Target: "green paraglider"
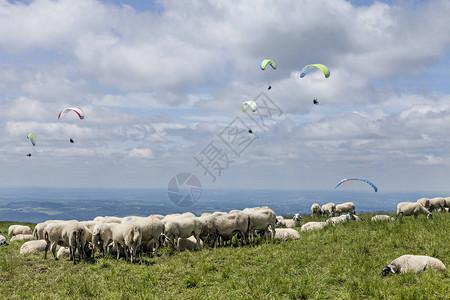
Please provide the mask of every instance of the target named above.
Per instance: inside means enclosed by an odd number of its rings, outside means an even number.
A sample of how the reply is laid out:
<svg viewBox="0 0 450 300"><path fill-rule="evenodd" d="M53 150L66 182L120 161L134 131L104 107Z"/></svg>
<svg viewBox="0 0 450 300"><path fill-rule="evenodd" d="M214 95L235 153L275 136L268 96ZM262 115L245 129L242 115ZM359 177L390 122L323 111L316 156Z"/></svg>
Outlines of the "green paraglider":
<svg viewBox="0 0 450 300"><path fill-rule="evenodd" d="M29 139L33 146L36 146L36 139L34 134L32 133L28 133L27 136L28 140Z"/></svg>
<svg viewBox="0 0 450 300"><path fill-rule="evenodd" d="M262 70L265 70L267 65L269 65L274 69L276 69L276 64L274 60L269 59L265 59L261 62L260 66Z"/></svg>
<svg viewBox="0 0 450 300"><path fill-rule="evenodd" d="M300 78L302 78L316 68L321 70L326 78L327 78L330 76L330 72L327 66L326 66L322 64L308 64L310 65L306 65L302 70L301 75L300 73Z"/></svg>

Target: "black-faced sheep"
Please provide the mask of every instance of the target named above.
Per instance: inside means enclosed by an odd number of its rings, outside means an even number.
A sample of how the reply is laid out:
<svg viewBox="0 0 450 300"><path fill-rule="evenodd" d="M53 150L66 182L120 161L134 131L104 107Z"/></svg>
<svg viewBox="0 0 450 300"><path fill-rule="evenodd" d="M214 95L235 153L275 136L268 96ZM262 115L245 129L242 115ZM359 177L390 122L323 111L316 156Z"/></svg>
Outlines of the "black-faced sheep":
<svg viewBox="0 0 450 300"><path fill-rule="evenodd" d="M436 271L443 271L447 268L445 266L439 259L427 256L419 255L403 255L392 261L389 265L383 268L382 273L383 276L386 276L390 274L401 273L411 271L417 274L422 272L429 268Z"/></svg>
<svg viewBox="0 0 450 300"><path fill-rule="evenodd" d="M322 215L322 211L320 205L317 203L313 203L315 204L312 204L311 208L312 216L314 217L318 217Z"/></svg>

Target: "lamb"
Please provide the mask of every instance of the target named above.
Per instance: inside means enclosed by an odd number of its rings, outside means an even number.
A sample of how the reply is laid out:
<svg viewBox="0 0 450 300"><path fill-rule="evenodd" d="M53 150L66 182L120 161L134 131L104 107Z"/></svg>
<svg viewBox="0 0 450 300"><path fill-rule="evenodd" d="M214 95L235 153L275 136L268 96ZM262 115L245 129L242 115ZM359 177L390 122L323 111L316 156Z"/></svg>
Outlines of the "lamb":
<svg viewBox="0 0 450 300"><path fill-rule="evenodd" d="M31 240L33 241L28 241L23 244L20 249L20 254L29 254L41 252L44 252L47 244L45 240Z"/></svg>
<svg viewBox="0 0 450 300"><path fill-rule="evenodd" d="M348 202L344 203L336 205L335 212L337 214L341 214L345 212L352 214L354 213L355 207L354 203L352 202Z"/></svg>
<svg viewBox="0 0 450 300"><path fill-rule="evenodd" d="M397 220L400 215L400 219L404 216L409 216L414 215L416 219L417 218L419 214L423 214L427 216L427 220L428 219L433 216L432 215L426 208L419 203L415 202L402 202L397 205L397 213L396 218Z"/></svg>
<svg viewBox="0 0 450 300"><path fill-rule="evenodd" d="M165 227L163 223L160 219L150 217L146 217L148 218L141 219L135 222L135 223L141 227L142 231L142 237L141 242L144 243L148 242L152 240L155 240L154 247L155 245L155 250L154 255L157 256L158 249L160 245L159 239L164 232L164 227Z"/></svg>
<svg viewBox="0 0 450 300"><path fill-rule="evenodd" d="M322 215L322 211L320 205L317 203L313 203L315 204L312 204L311 208L312 216L314 217L318 217Z"/></svg>
<svg viewBox="0 0 450 300"><path fill-rule="evenodd" d="M383 220L384 221L386 220L391 221L395 221L395 218L387 215L376 215L371 218L371 221L379 221Z"/></svg>
<svg viewBox="0 0 450 300"><path fill-rule="evenodd" d="M321 229L325 228L328 224L327 222L308 222L301 227L301 231L307 231Z"/></svg>
<svg viewBox="0 0 450 300"><path fill-rule="evenodd" d="M28 241L35 240L35 237L31 234L19 234L14 236L9 240L12 241Z"/></svg>
<svg viewBox="0 0 450 300"><path fill-rule="evenodd" d="M242 238L242 243L245 243L249 234L250 220L250 216L242 212L224 215L214 218L213 217L213 222L216 233L214 236L214 246L216 246L218 235L222 238L231 238L236 234L240 234Z"/></svg>
<svg viewBox="0 0 450 300"><path fill-rule="evenodd" d="M22 234L26 234L30 235L33 234L30 227L25 225L11 225L10 227L9 225L8 232L9 237L10 241L11 239L14 235Z"/></svg>
<svg viewBox="0 0 450 300"><path fill-rule="evenodd" d="M51 223L46 226L44 230L44 238L46 242L46 245L44 258L47 259L47 253L51 244L51 250L56 260L58 259L55 253L57 244L58 245L70 248L70 258L75 265L75 252L77 249L81 260L83 257L84 251L84 247L86 243L86 227L78 222L63 222L61 223Z"/></svg>
<svg viewBox="0 0 450 300"><path fill-rule="evenodd" d="M178 244L178 238L182 237L183 238L187 238L194 234L195 240L196 238L197 244L196 248L198 251L200 244L200 235L204 224L202 222L199 218L195 217L180 217L176 218L171 218L165 225L164 234L175 248L175 249L180 250Z"/></svg>
<svg viewBox="0 0 450 300"><path fill-rule="evenodd" d="M7 246L8 244L5 237L2 235L0 235L0 246Z"/></svg>
<svg viewBox="0 0 450 300"><path fill-rule="evenodd" d="M277 228L275 235L275 239L285 241L289 239L300 239L300 235L298 231L292 228L279 228L278 230Z"/></svg>
<svg viewBox="0 0 450 300"><path fill-rule="evenodd" d="M247 208L242 211L250 217L249 236L252 241L254 237L255 230L263 230L268 233L269 225L271 228L272 236L270 237L274 238L276 230L275 228L276 220L276 216L274 212L269 208L254 208Z"/></svg>
<svg viewBox="0 0 450 300"><path fill-rule="evenodd" d="M133 258L136 259L137 248L141 245L142 239L142 229L139 225L134 222L130 221L131 222L124 222L117 226L113 227L113 241L115 245L115 249L117 253L117 260L120 256L119 246L126 247L130 248L131 263L133 263ZM128 251L125 251L126 259L128 259Z"/></svg>
<svg viewBox="0 0 450 300"><path fill-rule="evenodd" d="M335 213L336 209L336 207L334 203L331 202L326 204L321 207L322 214L325 215L333 217Z"/></svg>
<svg viewBox="0 0 450 300"><path fill-rule="evenodd" d="M438 259L433 257L421 255L403 255L392 261L389 265L383 268L382 273L383 276L386 276L392 273L402 273L406 272L411 271L417 274L422 272L429 268L436 271L445 271L446 269L445 265Z"/></svg>
<svg viewBox="0 0 450 300"><path fill-rule="evenodd" d="M430 212L434 210L438 211L439 212L443 212L446 205L446 201L445 198L441 197L437 197L429 199L430 205L429 210Z"/></svg>

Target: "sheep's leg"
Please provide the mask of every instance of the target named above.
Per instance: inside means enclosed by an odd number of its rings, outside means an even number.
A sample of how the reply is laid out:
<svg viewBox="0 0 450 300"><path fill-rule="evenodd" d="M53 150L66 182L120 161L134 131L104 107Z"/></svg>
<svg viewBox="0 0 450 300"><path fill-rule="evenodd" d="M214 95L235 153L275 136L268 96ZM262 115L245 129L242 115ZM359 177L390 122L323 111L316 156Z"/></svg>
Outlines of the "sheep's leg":
<svg viewBox="0 0 450 300"><path fill-rule="evenodd" d="M45 251L44 258L47 259L47 253L50 247L50 243L47 243L45 249Z"/></svg>
<svg viewBox="0 0 450 300"><path fill-rule="evenodd" d="M55 259L55 260L59 260L58 259L56 255L56 243L53 243L51 247L52 247L51 250Z"/></svg>
<svg viewBox="0 0 450 300"><path fill-rule="evenodd" d="M120 256L119 247L119 243L115 242L115 247L117 254L117 260L119 260Z"/></svg>

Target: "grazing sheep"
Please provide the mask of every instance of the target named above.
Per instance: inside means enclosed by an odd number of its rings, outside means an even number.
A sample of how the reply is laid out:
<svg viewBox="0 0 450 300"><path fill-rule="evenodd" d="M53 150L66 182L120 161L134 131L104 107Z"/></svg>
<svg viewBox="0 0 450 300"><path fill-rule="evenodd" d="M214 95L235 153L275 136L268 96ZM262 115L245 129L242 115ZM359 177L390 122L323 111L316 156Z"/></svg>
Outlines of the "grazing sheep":
<svg viewBox="0 0 450 300"><path fill-rule="evenodd" d="M322 211L320 205L317 203L313 203L315 204L312 204L311 208L312 216L314 217L318 217L322 215Z"/></svg>
<svg viewBox="0 0 450 300"><path fill-rule="evenodd" d="M327 222L309 222L301 226L301 231L305 231L321 229L325 228L328 224Z"/></svg>
<svg viewBox="0 0 450 300"><path fill-rule="evenodd" d="M417 218L419 214L423 214L427 216L427 220L428 219L433 216L432 215L426 208L419 203L417 202L402 202L397 205L397 213L396 218L397 220L400 215L400 219L404 216L409 216L414 215L416 219Z"/></svg>
<svg viewBox="0 0 450 300"><path fill-rule="evenodd" d="M242 238L242 243L246 243L246 240L249 234L250 219L249 215L242 212L236 212L232 214L228 214L213 218L214 226L216 233L213 238L214 238L214 246L216 246L217 238L221 236L222 240L231 238L238 233Z"/></svg>
<svg viewBox="0 0 450 300"><path fill-rule="evenodd" d="M164 227L165 227L163 223L160 219L150 217L146 217L148 218L141 219L135 222L135 223L141 227L142 231L142 235L141 242L144 243L151 241L151 240L155 240L154 247L155 245L155 250L154 255L157 256L158 250L160 246L159 240L160 236L164 233Z"/></svg>
<svg viewBox="0 0 450 300"><path fill-rule="evenodd" d="M348 222L350 220L355 220L355 219L354 215L348 214L344 215L343 215L336 217L332 217L326 220L327 223L332 225L335 226L335 224L344 223Z"/></svg>
<svg viewBox="0 0 450 300"><path fill-rule="evenodd" d="M44 239L44 235L43 233L45 226L46 226L51 223L72 222L77 222L77 220L67 220L69 221L61 220L47 220L47 221L39 223L36 225L33 231L33 234L37 240L42 240Z"/></svg>
<svg viewBox="0 0 450 300"><path fill-rule="evenodd" d="M178 244L180 251L182 251L187 250L192 251L196 250L197 245L197 241L195 240L194 236L192 236L188 238L179 238L178 240ZM203 242L200 240L199 246L198 246L201 251L203 248Z"/></svg>
<svg viewBox="0 0 450 300"><path fill-rule="evenodd" d="M75 265L75 252L77 249L81 260L83 257L84 251L84 247L86 244L86 232L87 228L82 224L77 223L79 222L62 222L60 223L51 223L46 226L44 230L44 238L46 242L46 245L44 258L47 259L47 253L51 244L51 250L56 260L58 259L55 252L57 245L67 247L69 247L70 251L70 258Z"/></svg>
<svg viewBox="0 0 450 300"><path fill-rule="evenodd" d="M352 214L353 214L355 210L355 206L353 202L348 202L344 203L336 205L335 212L337 214L341 214L345 212Z"/></svg>
<svg viewBox="0 0 450 300"><path fill-rule="evenodd" d="M0 246L5 246L9 245L6 240L6 238L2 235L0 235Z"/></svg>
<svg viewBox="0 0 450 300"><path fill-rule="evenodd" d="M115 249L117 253L117 260L120 256L119 246L125 248L126 259L128 259L128 252L126 248L127 246L130 249L131 263L133 263L133 258L136 259L137 248L141 245L142 237L142 228L134 222L130 221L131 222L124 222L119 225L112 228L113 232L113 241L115 245Z"/></svg>
<svg viewBox="0 0 450 300"><path fill-rule="evenodd" d="M275 235L275 239L285 241L289 239L300 239L300 235L298 231L292 228L279 228L278 230L277 228Z"/></svg>
<svg viewBox="0 0 450 300"><path fill-rule="evenodd" d="M32 229L28 226L22 225L11 225L10 227L9 225L8 232L9 237L10 241L11 239L14 235L22 234L26 234L31 235L34 233L30 230Z"/></svg>
<svg viewBox="0 0 450 300"><path fill-rule="evenodd" d="M23 244L20 249L20 254L30 254L35 253L44 252L47 244L45 240L30 240L32 241L28 241Z"/></svg>
<svg viewBox="0 0 450 300"><path fill-rule="evenodd" d="M266 207L260 208L257 207L253 208L247 208L242 211L250 217L249 236L252 241L254 237L255 230L263 230L268 233L269 225L271 228L271 233L272 233L271 237L274 238L276 230L275 228L276 220L276 214L270 208Z"/></svg>
<svg viewBox="0 0 450 300"><path fill-rule="evenodd" d="M94 247L94 252L96 249L100 249L103 254L104 257L107 252L108 246L112 241L113 239L113 227L118 226L118 223L98 223L94 228L92 234L92 243Z"/></svg>
<svg viewBox="0 0 450 300"><path fill-rule="evenodd" d="M430 199L428 198L421 198L416 201L416 202L420 203L423 206L428 209L430 209Z"/></svg>
<svg viewBox="0 0 450 300"><path fill-rule="evenodd" d="M9 240L12 241L28 241L35 240L35 237L31 234L19 234L14 236Z"/></svg>
<svg viewBox="0 0 450 300"><path fill-rule="evenodd" d="M164 233L171 243L175 248L175 249L180 250L178 246L178 238L182 237L183 238L188 238L193 235L197 242L197 249L199 249L200 241L200 235L204 224L202 222L199 218L195 217L180 217L176 218L172 218L165 224L165 228Z"/></svg>
<svg viewBox="0 0 450 300"><path fill-rule="evenodd" d="M438 211L439 212L443 212L446 205L446 201L445 198L441 197L437 197L429 199L430 205L429 210L430 212L434 210Z"/></svg>
<svg viewBox="0 0 450 300"><path fill-rule="evenodd" d="M213 243L216 235L217 233L215 222L215 218L219 217L211 214L207 215L208 214L203 214L198 218L203 224L202 229L200 235L200 239L202 239L202 241L207 242Z"/></svg>
<svg viewBox="0 0 450 300"><path fill-rule="evenodd" d="M382 273L383 276L386 276L392 273L401 273L411 271L417 274L422 272L429 268L436 271L443 271L447 268L445 266L439 259L428 256L418 255L403 255L392 261L389 265L383 268Z"/></svg>
<svg viewBox="0 0 450 300"><path fill-rule="evenodd" d="M286 227L288 228L299 227L301 226L301 219L302 217L297 213L296 213L293 218L292 220L288 219L284 220L285 226Z"/></svg>
<svg viewBox="0 0 450 300"><path fill-rule="evenodd" d="M330 202L322 206L321 209L323 215L329 216L333 217L335 213L336 209L336 207L334 203Z"/></svg>
<svg viewBox="0 0 450 300"><path fill-rule="evenodd" d="M384 221L386 220L391 221L395 221L395 218L387 215L376 215L371 218L371 221L379 221L383 220Z"/></svg>

